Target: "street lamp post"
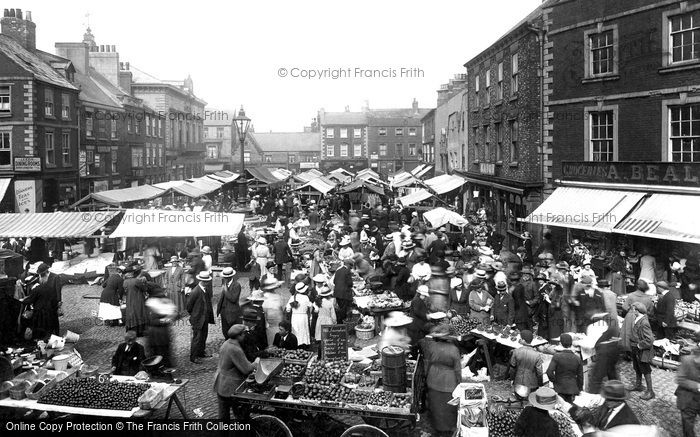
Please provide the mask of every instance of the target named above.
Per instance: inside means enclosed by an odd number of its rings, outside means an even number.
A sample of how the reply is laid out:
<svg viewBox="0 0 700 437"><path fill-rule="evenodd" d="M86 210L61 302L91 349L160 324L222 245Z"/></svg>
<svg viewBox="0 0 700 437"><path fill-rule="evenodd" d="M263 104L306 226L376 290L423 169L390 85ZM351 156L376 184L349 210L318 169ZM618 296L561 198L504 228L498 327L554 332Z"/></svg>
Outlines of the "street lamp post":
<svg viewBox="0 0 700 437"><path fill-rule="evenodd" d="M235 125L236 132L240 142L240 156L241 164L239 184L239 202L242 208L245 208L247 201L247 185L243 181L245 178L245 160L244 155L245 141L248 131L251 119L246 116L242 105L237 116L233 118L233 122Z"/></svg>

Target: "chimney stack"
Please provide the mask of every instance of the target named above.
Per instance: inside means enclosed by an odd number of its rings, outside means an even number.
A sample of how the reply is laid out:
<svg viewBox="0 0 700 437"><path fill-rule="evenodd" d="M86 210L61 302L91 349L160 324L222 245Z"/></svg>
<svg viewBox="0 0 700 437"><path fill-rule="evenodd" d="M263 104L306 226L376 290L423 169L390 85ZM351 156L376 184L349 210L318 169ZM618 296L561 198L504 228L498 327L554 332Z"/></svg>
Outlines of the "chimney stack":
<svg viewBox="0 0 700 437"><path fill-rule="evenodd" d="M31 13L27 11L27 18L23 20L23 14L21 9L5 9L2 19L0 21L0 32L5 35L9 36L20 44L26 49L32 52L36 51L36 25L31 20Z"/></svg>
<svg viewBox="0 0 700 437"><path fill-rule="evenodd" d="M412 106L414 114L418 114L418 103L416 99L414 97L412 104Z"/></svg>
<svg viewBox="0 0 700 437"><path fill-rule="evenodd" d="M89 46L83 42L71 43L63 43L59 42L55 44L55 50L57 55L70 60L78 73L87 74L89 70Z"/></svg>
<svg viewBox="0 0 700 437"><path fill-rule="evenodd" d="M118 87L121 84L119 54L117 53L115 45L99 45L99 50L93 50L88 53L89 66L95 69L95 70L109 80L109 82Z"/></svg>

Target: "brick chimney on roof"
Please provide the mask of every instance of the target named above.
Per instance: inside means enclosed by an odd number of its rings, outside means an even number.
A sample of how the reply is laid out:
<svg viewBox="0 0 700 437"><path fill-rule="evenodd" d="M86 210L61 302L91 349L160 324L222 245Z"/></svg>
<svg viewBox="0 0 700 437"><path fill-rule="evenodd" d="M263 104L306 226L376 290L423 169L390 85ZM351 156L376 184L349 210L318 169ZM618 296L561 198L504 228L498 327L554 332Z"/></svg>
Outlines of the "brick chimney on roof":
<svg viewBox="0 0 700 437"><path fill-rule="evenodd" d="M33 52L36 51L36 26L31 19L31 12L27 11L26 18L23 18L23 14L21 9L4 9L4 13L2 19L0 19L0 32L12 38L19 43L26 49Z"/></svg>

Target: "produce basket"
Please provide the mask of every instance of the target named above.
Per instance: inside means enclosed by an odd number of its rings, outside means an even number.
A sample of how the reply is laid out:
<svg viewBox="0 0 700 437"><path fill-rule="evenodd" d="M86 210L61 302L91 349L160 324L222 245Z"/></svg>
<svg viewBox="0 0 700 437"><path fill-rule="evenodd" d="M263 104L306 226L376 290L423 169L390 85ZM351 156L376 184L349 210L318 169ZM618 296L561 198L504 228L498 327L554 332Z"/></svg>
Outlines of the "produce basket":
<svg viewBox="0 0 700 437"><path fill-rule="evenodd" d="M56 378L55 378L47 382L39 380L34 381L31 385L28 386L25 392L27 398L34 400L38 400L41 396L53 388L58 382Z"/></svg>
<svg viewBox="0 0 700 437"><path fill-rule="evenodd" d="M294 364L307 365L316 355L315 353L311 353L309 354L307 359L303 360L291 358L287 358L287 353L284 354L282 358L283 358L284 364L291 363L289 364Z"/></svg>
<svg viewBox="0 0 700 437"><path fill-rule="evenodd" d="M27 381L23 381L16 385L15 385L9 389L10 398L14 400L21 400L26 398L26 390L30 385Z"/></svg>
<svg viewBox="0 0 700 437"><path fill-rule="evenodd" d="M355 326L355 330L357 339L360 340L371 340L374 336L374 328L361 328L359 324L358 326Z"/></svg>
<svg viewBox="0 0 700 437"><path fill-rule="evenodd" d="M158 404L163 400L163 387L151 387L139 397L138 402L140 408L144 410L150 410L155 409Z"/></svg>

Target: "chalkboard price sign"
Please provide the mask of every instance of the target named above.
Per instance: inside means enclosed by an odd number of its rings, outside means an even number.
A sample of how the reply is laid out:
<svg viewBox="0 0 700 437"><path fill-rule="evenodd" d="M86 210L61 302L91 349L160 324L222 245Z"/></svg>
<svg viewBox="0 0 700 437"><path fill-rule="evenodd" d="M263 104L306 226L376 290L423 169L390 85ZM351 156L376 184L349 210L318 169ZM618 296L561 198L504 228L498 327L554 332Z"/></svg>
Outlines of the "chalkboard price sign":
<svg viewBox="0 0 700 437"><path fill-rule="evenodd" d="M348 360L348 339L347 328L345 324L340 324L338 325L322 325L321 330L322 356L323 360Z"/></svg>

